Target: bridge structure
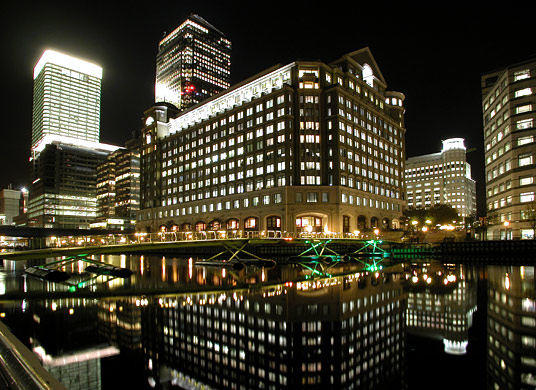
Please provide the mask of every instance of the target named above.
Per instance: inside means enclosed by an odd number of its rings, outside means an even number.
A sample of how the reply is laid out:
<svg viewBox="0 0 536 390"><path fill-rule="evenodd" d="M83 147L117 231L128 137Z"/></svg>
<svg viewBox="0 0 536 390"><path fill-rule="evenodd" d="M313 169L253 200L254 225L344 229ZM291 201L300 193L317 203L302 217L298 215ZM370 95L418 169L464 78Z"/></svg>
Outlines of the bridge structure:
<svg viewBox="0 0 536 390"><path fill-rule="evenodd" d="M339 263L352 261L361 263L366 271L377 271L379 262L391 255L390 250L382 248L393 243L383 241L376 237L372 239L333 233L309 233L251 232L203 231L201 232L171 232L147 233L90 235L58 237L52 236L47 238L47 247L39 249L0 252L0 259L13 261L58 258L59 260L49 262L33 271L35 276L46 278L54 278L59 277L53 271L79 260L87 262L100 275L107 274L111 276L124 272L94 260L93 256L108 254L148 253L197 255L204 259L195 262L200 266L233 267L236 271L249 265L258 266L272 266L276 264L274 258L298 264L310 270L313 275L329 275L329 269Z"/></svg>

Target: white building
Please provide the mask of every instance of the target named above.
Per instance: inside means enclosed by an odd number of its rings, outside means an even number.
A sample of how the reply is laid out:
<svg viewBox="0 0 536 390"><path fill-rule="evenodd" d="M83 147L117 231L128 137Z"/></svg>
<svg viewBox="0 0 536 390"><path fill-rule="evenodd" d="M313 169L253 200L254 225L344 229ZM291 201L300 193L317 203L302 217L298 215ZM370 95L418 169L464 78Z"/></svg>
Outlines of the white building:
<svg viewBox="0 0 536 390"><path fill-rule="evenodd" d="M29 225L47 227L59 227L72 228L87 227L96 218L96 165L106 159L106 154L120 148L116 146L99 143L100 131L100 104L102 68L92 63L51 50L46 50L34 68L34 87L31 155L32 173L29 197L28 216Z"/></svg>
<svg viewBox="0 0 536 390"><path fill-rule="evenodd" d="M0 191L0 225L9 225L13 224L13 218L19 215L21 196L21 191L15 190L8 188Z"/></svg>
<svg viewBox="0 0 536 390"><path fill-rule="evenodd" d="M76 140L78 144L99 143L100 127L100 103L102 68L94 64L51 50L46 50L34 68L33 118L32 125L32 152L38 152L53 141Z"/></svg>
<svg viewBox="0 0 536 390"><path fill-rule="evenodd" d="M476 189L475 182L471 177L471 168L466 159L466 150L463 138L453 138L442 141L442 150L438 153L411 157L406 160L405 181L406 185L407 205L413 208L429 208L436 204L448 204L455 208L460 216L465 217L476 215Z"/></svg>

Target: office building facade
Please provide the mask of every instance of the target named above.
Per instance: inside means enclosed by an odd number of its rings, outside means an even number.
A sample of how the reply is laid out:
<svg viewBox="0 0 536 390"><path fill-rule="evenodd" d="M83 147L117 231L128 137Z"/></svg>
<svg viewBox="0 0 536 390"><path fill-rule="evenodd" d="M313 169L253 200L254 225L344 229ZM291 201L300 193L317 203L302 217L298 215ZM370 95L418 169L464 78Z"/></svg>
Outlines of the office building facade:
<svg viewBox="0 0 536 390"><path fill-rule="evenodd" d="M463 138L453 138L442 141L442 150L438 153L412 157L406 159L405 179L406 183L407 205L411 208L429 208L437 204L447 204L453 207L461 217L476 217L476 184L471 175L471 167L466 160L466 150Z"/></svg>
<svg viewBox="0 0 536 390"><path fill-rule="evenodd" d="M398 226L404 200L405 134L403 108L404 94L387 91L387 85L369 49L365 48L351 53L328 65L320 62L296 62L283 66L275 66L174 117L162 107L159 119L150 110L146 112L141 149L141 209L138 225L140 231L175 230L186 231L215 230L341 232L349 233L372 228L390 229Z"/></svg>
<svg viewBox="0 0 536 390"><path fill-rule="evenodd" d="M31 185L29 191L28 214L28 224L32 226L74 228L88 228L96 216L96 166L104 161L108 153L120 147L99 143L100 129L100 94L102 74L102 68L96 65L55 51L46 50L34 68L34 83L31 160Z"/></svg>
<svg viewBox="0 0 536 390"><path fill-rule="evenodd" d="M0 225L10 225L14 224L14 219L19 215L20 211L21 198L22 194L20 190L13 190L11 187L6 189L0 190Z"/></svg>
<svg viewBox="0 0 536 390"><path fill-rule="evenodd" d="M139 179L139 153L136 148L119 149L109 154L106 161L97 166L97 222L91 225L92 227L105 228L112 228L126 230L134 228L137 212L139 209L139 194L140 190Z"/></svg>
<svg viewBox="0 0 536 390"><path fill-rule="evenodd" d="M102 74L102 68L94 64L51 50L46 50L43 54L34 69L33 115L32 128L32 152L38 152L47 144L55 140L71 139L80 142L98 143L100 131L100 98Z"/></svg>
<svg viewBox="0 0 536 390"><path fill-rule="evenodd" d="M534 219L536 183L535 179L536 173L536 131L534 126L536 121L536 59L513 65L497 71L482 75L482 93L486 180L486 200L489 225L488 232L488 239L527 239L534 238Z"/></svg>
<svg viewBox="0 0 536 390"><path fill-rule="evenodd" d="M196 104L213 95L222 91L230 86L230 64L231 43L224 34L198 15L192 15L159 43L156 66L155 102L165 102L173 104L181 110Z"/></svg>

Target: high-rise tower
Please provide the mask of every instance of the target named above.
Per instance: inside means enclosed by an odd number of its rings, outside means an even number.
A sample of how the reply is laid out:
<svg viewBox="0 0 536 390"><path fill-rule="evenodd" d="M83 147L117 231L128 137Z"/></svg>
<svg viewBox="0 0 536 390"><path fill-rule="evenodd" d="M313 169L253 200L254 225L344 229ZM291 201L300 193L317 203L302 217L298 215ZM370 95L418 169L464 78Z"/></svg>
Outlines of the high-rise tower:
<svg viewBox="0 0 536 390"><path fill-rule="evenodd" d="M225 38L224 34L198 15L192 15L160 42L156 62L155 102L166 102L171 103L183 110L209 97L226 89L230 86L230 62L231 42Z"/></svg>
<svg viewBox="0 0 536 390"><path fill-rule="evenodd" d="M100 114L100 99L102 72L102 68L94 64L60 53L50 50L46 50L34 68L34 87L32 133L32 152L38 152L54 140L59 141L70 140L80 142L99 142Z"/></svg>
<svg viewBox="0 0 536 390"><path fill-rule="evenodd" d="M63 228L87 228L96 218L97 201L96 194L96 166L106 160L107 154L120 148L116 146L99 143L100 129L100 101L102 68L91 63L51 50L46 50L34 68L34 88L31 155L30 159L32 171L28 210L28 224L32 226Z"/></svg>

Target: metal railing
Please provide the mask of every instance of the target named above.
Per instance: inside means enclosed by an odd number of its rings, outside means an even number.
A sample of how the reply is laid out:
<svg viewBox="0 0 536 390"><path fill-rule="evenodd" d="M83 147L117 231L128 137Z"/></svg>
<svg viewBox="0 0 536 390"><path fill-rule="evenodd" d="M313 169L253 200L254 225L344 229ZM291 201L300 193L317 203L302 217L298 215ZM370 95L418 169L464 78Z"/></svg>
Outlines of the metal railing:
<svg viewBox="0 0 536 390"><path fill-rule="evenodd" d="M352 239L367 240L379 237L372 233L370 234L363 233L363 234L324 232L290 232L273 230L261 231L233 230L231 231L210 231L166 232L148 233L114 234L102 235L59 237L49 237L47 240L47 247L51 248L74 247L91 247L107 245L127 245L151 243L197 241L220 240L249 239L282 239L286 240L301 239Z"/></svg>

